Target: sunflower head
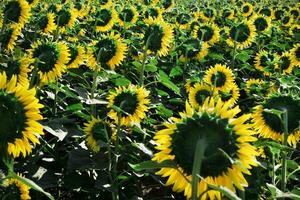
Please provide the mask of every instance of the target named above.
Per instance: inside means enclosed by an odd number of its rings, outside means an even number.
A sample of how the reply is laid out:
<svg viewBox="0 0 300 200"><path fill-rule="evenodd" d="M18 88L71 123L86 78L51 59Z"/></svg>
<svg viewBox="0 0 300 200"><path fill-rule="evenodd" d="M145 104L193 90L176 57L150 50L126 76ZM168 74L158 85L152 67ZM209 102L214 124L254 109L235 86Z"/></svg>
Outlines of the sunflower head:
<svg viewBox="0 0 300 200"><path fill-rule="evenodd" d="M273 13L270 7L264 7L260 9L259 12L259 13L264 15L268 17L272 17Z"/></svg>
<svg viewBox="0 0 300 200"><path fill-rule="evenodd" d="M72 28L74 25L76 20L77 14L77 12L73 9L67 8L63 8L57 12L57 16L56 17L55 22L57 26L60 30L61 32L65 32L66 30L66 28Z"/></svg>
<svg viewBox="0 0 300 200"><path fill-rule="evenodd" d="M281 20L284 15L285 11L283 9L279 8L275 10L274 13L274 19L277 20Z"/></svg>
<svg viewBox="0 0 300 200"><path fill-rule="evenodd" d="M228 90L232 88L234 84L234 75L231 69L230 70L227 66L219 64L217 64L213 67L212 67L205 72L205 74L204 78L205 82L214 87L218 90Z"/></svg>
<svg viewBox="0 0 300 200"><path fill-rule="evenodd" d="M82 64L83 64L85 57L85 52L84 47L80 46L82 45L77 45L77 46L72 44L68 44L68 47L70 55L70 59L68 63L67 62L67 67L70 68L77 68Z"/></svg>
<svg viewBox="0 0 300 200"><path fill-rule="evenodd" d="M198 197L202 194L204 199L208 198L213 199L221 199L221 193L211 190L207 192L207 183L226 187L235 192L235 186L241 190L248 184L244 177L243 173L250 174L249 169L256 165L256 149L249 143L257 139L252 135L256 134L251 130L251 125L246 122L250 116L248 115L242 115L237 118L235 117L240 111L238 107L230 109L228 103L222 103L221 99L216 102L212 99L206 99L204 103L198 111L191 108L189 104L186 104L186 113L180 113L181 118L171 118L172 123L164 122L166 128L156 132L154 138L156 142L156 149L160 151L154 155L153 160L159 162L166 160L171 160L176 163L177 169L165 167L156 173L168 179L166 185L173 185L173 190L179 192L184 191L184 194L188 199L191 198L191 188L192 170L196 147L199 140L203 142L204 154L201 164L200 176L202 177L198 184Z"/></svg>
<svg viewBox="0 0 300 200"><path fill-rule="evenodd" d="M283 26L288 27L293 23L293 18L289 13L288 15L284 15L281 19L281 22Z"/></svg>
<svg viewBox="0 0 300 200"><path fill-rule="evenodd" d="M193 36L196 38L197 38L202 41L206 42L211 45L213 45L219 41L220 39L220 31L217 25L213 23L206 23L195 27Z"/></svg>
<svg viewBox="0 0 300 200"><path fill-rule="evenodd" d="M11 52L13 51L16 44L16 41L21 33L21 29L18 27L13 25L1 32L0 39L0 46L3 50L4 48L6 52Z"/></svg>
<svg viewBox="0 0 300 200"><path fill-rule="evenodd" d="M246 81L245 88L245 92L248 93L246 94L250 96L257 95L265 95L267 93L266 82L264 80L258 79L250 79Z"/></svg>
<svg viewBox="0 0 300 200"><path fill-rule="evenodd" d="M296 24L294 24L290 27L289 31L289 35L291 35L295 40L300 41L300 25Z"/></svg>
<svg viewBox="0 0 300 200"><path fill-rule="evenodd" d="M253 11L253 5L249 3L244 3L241 8L241 10L242 16L247 17L251 15Z"/></svg>
<svg viewBox="0 0 300 200"><path fill-rule="evenodd" d="M1 190L0 194L3 198L5 196L6 198L11 199L30 200L31 198L29 192L30 188L27 185L22 182L18 180L13 178L8 178L10 179L6 179L3 183L4 188L1 188ZM20 174L19 176L21 176Z"/></svg>
<svg viewBox="0 0 300 200"><path fill-rule="evenodd" d="M291 74L294 68L294 65L292 61L292 56L290 52L285 52L280 56L278 66L282 73L285 74Z"/></svg>
<svg viewBox="0 0 300 200"><path fill-rule="evenodd" d="M4 19L6 19L9 23L11 22L17 24L21 28L23 28L30 16L30 6L29 6L27 1L23 0L15 0L11 1L8 1L6 5L5 4L3 12L4 14Z"/></svg>
<svg viewBox="0 0 300 200"><path fill-rule="evenodd" d="M165 12L167 12L171 10L174 5L174 0L164 0L162 4Z"/></svg>
<svg viewBox="0 0 300 200"><path fill-rule="evenodd" d="M218 94L216 95L223 101L221 102L225 102L227 103L231 106L234 106L237 102L240 96L239 89L239 87L234 83L230 89L222 90L218 90Z"/></svg>
<svg viewBox="0 0 300 200"><path fill-rule="evenodd" d="M234 17L235 13L233 9L224 9L222 12L222 17L223 19L227 19L231 20L235 18Z"/></svg>
<svg viewBox="0 0 300 200"><path fill-rule="evenodd" d="M108 116L117 123L119 123L119 121L121 125L129 126L133 123L138 123L146 117L146 113L148 110L148 105L150 102L149 98L148 100L149 92L142 87L134 86L135 85L130 85L126 87L119 87L112 91L108 97L109 102L108 107L110 110Z"/></svg>
<svg viewBox="0 0 300 200"><path fill-rule="evenodd" d="M179 48L179 50L180 60L185 61L186 59L190 60L191 59L196 59L199 61L203 59L208 53L208 44L204 42L201 42L199 39L195 38L191 38L184 41L184 42Z"/></svg>
<svg viewBox="0 0 300 200"><path fill-rule="evenodd" d="M177 15L176 19L176 23L179 27L181 29L186 29L188 28L192 18L189 14L185 13L179 13L181 14Z"/></svg>
<svg viewBox="0 0 300 200"><path fill-rule="evenodd" d="M206 7L201 13L201 15L200 13L202 19L207 22L208 21L213 21L215 19L216 15L216 10L210 7Z"/></svg>
<svg viewBox="0 0 300 200"><path fill-rule="evenodd" d="M254 24L257 31L260 32L264 32L268 31L271 26L271 20L270 18L263 15L255 15L253 18L253 24Z"/></svg>
<svg viewBox="0 0 300 200"><path fill-rule="evenodd" d="M121 26L125 26L126 23L126 28L129 24L129 27L133 25L137 22L139 15L138 11L137 10L134 6L129 6L131 7L124 8L119 14L119 23Z"/></svg>
<svg viewBox="0 0 300 200"><path fill-rule="evenodd" d="M187 92L189 92L188 96L189 98L189 102L192 107L196 109L197 109L202 106L205 101L206 98L212 98L215 94L215 92L211 86L207 84L203 83L197 83Z"/></svg>
<svg viewBox="0 0 300 200"><path fill-rule="evenodd" d="M300 66L300 43L298 43L293 46L295 47L291 49L291 51L292 61L295 66Z"/></svg>
<svg viewBox="0 0 300 200"><path fill-rule="evenodd" d="M112 0L97 0L99 5L101 9L106 9L112 6Z"/></svg>
<svg viewBox="0 0 300 200"><path fill-rule="evenodd" d="M264 50L262 50L256 55L255 60L255 65L254 65L256 69L264 73L264 75L266 75L268 76L278 68L279 57L277 54L270 52L268 52Z"/></svg>
<svg viewBox="0 0 300 200"><path fill-rule="evenodd" d="M275 93L270 96L260 105L256 106L254 111L253 118L254 126L261 137L268 138L281 142L283 142L284 132L283 124L281 120L277 115L267 111L273 109L278 110L283 112L287 112L288 128L288 144L295 147L300 138L299 122L300 122L299 114L300 110L300 100L292 96L279 93Z"/></svg>
<svg viewBox="0 0 300 200"><path fill-rule="evenodd" d="M95 15L94 22L96 26L96 31L99 32L106 32L112 29L117 19L117 15L115 10L112 8L107 8L105 9L97 9Z"/></svg>
<svg viewBox="0 0 300 200"><path fill-rule="evenodd" d="M300 13L299 9L292 9L291 8L290 13L293 17L294 20L297 20L299 18L300 14Z"/></svg>
<svg viewBox="0 0 300 200"><path fill-rule="evenodd" d="M57 27L57 25L55 23L55 15L51 12L46 15L42 15L42 16L38 18L37 24L38 28L44 32L45 33L52 33Z"/></svg>
<svg viewBox="0 0 300 200"><path fill-rule="evenodd" d="M147 48L147 50L149 50L153 52L158 54L160 56L165 56L167 55L173 39L173 30L171 26L164 22L157 20L155 20L151 19L148 23L144 36L144 44Z"/></svg>
<svg viewBox="0 0 300 200"><path fill-rule="evenodd" d="M0 147L1 157L11 156L14 157L18 157L21 155L26 156L31 153L32 149L32 145L40 144L39 143L38 135L43 135L43 127L37 122L43 119L38 110L43 107L38 101L35 96L36 92L34 88L29 90L27 87L23 86L17 82L16 76L12 76L10 80L7 79L6 73L0 73L0 97L2 105L0 109L0 126L2 127L0 131Z"/></svg>

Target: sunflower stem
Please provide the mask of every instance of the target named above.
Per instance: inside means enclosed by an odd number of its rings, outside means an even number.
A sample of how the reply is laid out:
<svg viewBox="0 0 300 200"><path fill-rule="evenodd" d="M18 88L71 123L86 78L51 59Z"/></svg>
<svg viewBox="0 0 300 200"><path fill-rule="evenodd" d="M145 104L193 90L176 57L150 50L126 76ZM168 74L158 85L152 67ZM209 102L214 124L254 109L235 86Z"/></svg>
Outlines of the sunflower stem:
<svg viewBox="0 0 300 200"><path fill-rule="evenodd" d="M32 75L30 81L29 89L34 87L37 82L37 78L38 66L39 62L40 62L38 58L37 58L34 64L34 67L32 71Z"/></svg>
<svg viewBox="0 0 300 200"><path fill-rule="evenodd" d="M198 192L198 186L200 177L199 177L201 170L202 163L204 155L204 154L207 144L206 145L206 140L201 138L200 140L199 138L196 144L196 149L194 155L193 167L192 172L192 200L197 200Z"/></svg>
<svg viewBox="0 0 300 200"><path fill-rule="evenodd" d="M54 99L53 112L54 116L57 116L57 107L58 93L58 82L55 83L55 89L54 87L55 92L54 95Z"/></svg>
<svg viewBox="0 0 300 200"><path fill-rule="evenodd" d="M153 32L148 38L146 42L146 44L143 54L143 60L142 65L140 71L140 76L139 85L142 86L144 85L144 75L145 67L147 59L147 51L149 46L150 40L153 35Z"/></svg>
<svg viewBox="0 0 300 200"><path fill-rule="evenodd" d="M91 91L91 96L90 98L91 100L95 98L95 91L97 86L97 82L98 68L98 63L96 67L96 68L93 73L93 79ZM96 108L94 104L92 104L91 107L91 114L95 116L96 116Z"/></svg>
<svg viewBox="0 0 300 200"><path fill-rule="evenodd" d="M287 153L285 149L283 149L282 152L282 170L281 189L284 193L286 189L287 176L286 178L287 166ZM287 146L288 134L288 111L286 110L281 114L283 115L282 120L282 121L284 128L284 137L283 144L285 148Z"/></svg>
<svg viewBox="0 0 300 200"><path fill-rule="evenodd" d="M276 177L275 170L276 172L275 165L275 156L276 155L272 154L272 184L275 185L276 185Z"/></svg>

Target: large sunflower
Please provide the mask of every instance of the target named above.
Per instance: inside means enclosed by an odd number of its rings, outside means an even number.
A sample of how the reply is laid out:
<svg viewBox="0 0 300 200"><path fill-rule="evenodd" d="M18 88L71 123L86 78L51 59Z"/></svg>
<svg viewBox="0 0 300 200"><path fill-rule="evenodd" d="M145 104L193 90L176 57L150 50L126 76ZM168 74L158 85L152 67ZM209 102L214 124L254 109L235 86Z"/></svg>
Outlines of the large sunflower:
<svg viewBox="0 0 300 200"><path fill-rule="evenodd" d="M291 49L291 51L292 61L294 65L299 67L300 65L300 43L298 43L293 46L295 47Z"/></svg>
<svg viewBox="0 0 300 200"><path fill-rule="evenodd" d="M256 106L253 116L253 120L254 126L258 133L261 137L268 138L281 142L283 142L284 134L283 124L277 115L270 113L265 111L265 109L270 109L268 110L274 109L282 111L286 111L288 116L288 144L295 147L300 137L299 123L300 121L299 115L300 111L300 100L288 95L281 94L277 93L272 95L268 98L260 105Z"/></svg>
<svg viewBox="0 0 300 200"><path fill-rule="evenodd" d="M218 90L228 90L232 88L234 84L234 75L231 69L230 70L227 66L219 64L217 64L213 67L212 67L205 72L205 74L204 78L205 82L212 86L213 86Z"/></svg>
<svg viewBox="0 0 300 200"><path fill-rule="evenodd" d="M179 49L179 53L180 57L178 58L182 61L184 61L192 59L196 59L199 61L201 61L208 53L208 49L209 47L207 43L203 42L196 38L191 38L184 41L184 43L177 49Z"/></svg>
<svg viewBox="0 0 300 200"><path fill-rule="evenodd" d="M85 50L83 46L79 45L68 44L68 48L70 53L70 59L68 63L67 64L67 68L77 68L84 63L85 57Z"/></svg>
<svg viewBox="0 0 300 200"><path fill-rule="evenodd" d="M42 32L48 34L52 33L57 27L57 25L55 23L55 14L54 14L50 12L46 15L41 16L38 20L37 25Z"/></svg>
<svg viewBox="0 0 300 200"><path fill-rule="evenodd" d="M96 31L99 32L106 32L111 30L116 22L118 18L117 14L114 8L107 8L105 9L97 9L96 11L94 21L95 19Z"/></svg>
<svg viewBox="0 0 300 200"><path fill-rule="evenodd" d="M11 60L6 63L7 66L2 69L6 72L7 78L7 79L11 79L13 77L11 76L16 76L17 80L17 84L18 83L23 86L28 86L29 81L28 80L28 74L31 70L29 66L32 62L28 57L27 59L26 56L23 57L19 59L15 59Z"/></svg>
<svg viewBox="0 0 300 200"><path fill-rule="evenodd" d="M193 37L196 38L197 38L202 41L206 42L211 45L213 45L219 41L220 39L220 31L217 25L213 23L206 23L195 27L193 33Z"/></svg>
<svg viewBox="0 0 300 200"><path fill-rule="evenodd" d="M231 27L228 32L229 37L226 41L228 45L232 47L236 46L237 49L242 49L246 48L250 46L254 40L256 35L256 31L255 27L251 21L244 21L239 24L237 24Z"/></svg>
<svg viewBox="0 0 300 200"><path fill-rule="evenodd" d="M123 125L129 126L133 123L140 123L140 121L146 117L146 113L148 110L148 105L151 101L148 99L149 93L145 88L132 85L125 87L119 87L114 90L116 91L111 92L107 99L109 102L108 107L110 110L108 116L112 119L118 124L118 112L120 112L120 124ZM122 111L118 111L119 108Z"/></svg>
<svg viewBox="0 0 300 200"><path fill-rule="evenodd" d="M257 14L252 17L253 23L255 26L257 32L266 32L270 29L271 25L271 18L263 15L257 15Z"/></svg>
<svg viewBox="0 0 300 200"><path fill-rule="evenodd" d="M55 22L60 32L64 33L68 29L72 29L75 24L77 16L77 13L75 9L67 8L62 8L62 9L58 11L56 17Z"/></svg>
<svg viewBox="0 0 300 200"><path fill-rule="evenodd" d="M4 48L6 52L11 52L13 51L15 46L16 46L16 41L20 35L21 33L21 29L15 25L11 25L11 26L1 33L0 38L0 46L3 50Z"/></svg>
<svg viewBox="0 0 300 200"><path fill-rule="evenodd" d="M87 145L91 150L95 152L99 152L100 150L100 146L99 141L107 142L108 139L112 137L116 137L115 133L113 133L113 129L112 128L109 124L108 122L102 120L98 117L96 118L92 117L92 119L86 123L83 125L85 125L84 132L86 136L86 141Z"/></svg>
<svg viewBox="0 0 300 200"><path fill-rule="evenodd" d="M31 9L27 2L24 0L13 0L13 1L6 2L8 3L4 6L3 14L4 12L4 17L9 23L11 22L15 24L21 29L23 28L25 24L28 20L30 16L30 11Z"/></svg>
<svg viewBox="0 0 300 200"><path fill-rule="evenodd" d="M196 83L192 88L188 90L189 94L188 93L189 101L190 104L193 108L197 109L202 106L206 98L209 98L214 96L216 92L215 92L211 86L204 83Z"/></svg>
<svg viewBox="0 0 300 200"><path fill-rule="evenodd" d="M166 56L168 53L174 36L172 27L168 24L162 21L150 19L144 35L144 45L148 47L147 50L149 50L153 52L158 54L158 56Z"/></svg>
<svg viewBox="0 0 300 200"><path fill-rule="evenodd" d="M25 200L29 200L31 199L29 191L30 189L27 185L18 180L13 178L8 178L10 179L6 179L3 183L4 188L1 190L3 190L2 192L4 193L2 197L6 196L5 197L5 199L18 200L16 199ZM1 196L1 191L0 194ZM20 174L19 176L21 176Z"/></svg>
<svg viewBox="0 0 300 200"><path fill-rule="evenodd" d="M37 70L39 76L39 80L38 81L40 85L42 85L55 81L62 76L63 73L66 69L66 64L69 62L70 58L70 54L67 45L61 42L52 42L48 41L44 42L38 41L32 45L32 49L29 50L29 55L32 60L33 58L33 64L35 68L34 70Z"/></svg>
<svg viewBox="0 0 300 200"><path fill-rule="evenodd" d="M282 73L285 74L291 74L294 68L294 65L292 61L292 57L290 52L286 52L282 53L282 54L279 59L279 63L278 66Z"/></svg>
<svg viewBox="0 0 300 200"><path fill-rule="evenodd" d="M268 52L264 50L262 50L256 54L255 59L255 65L254 65L256 69L264 73L264 75L268 76L272 74L278 67L279 57L278 55L271 52Z"/></svg>
<svg viewBox="0 0 300 200"><path fill-rule="evenodd" d="M102 64L106 64L111 68L109 69L113 70L122 63L122 62L125 58L125 55L127 51L127 47L126 43L124 43L122 37L121 39L120 35L116 35L112 32L110 35L106 36L99 40L92 43L92 46L88 47L87 54L87 64L91 69L95 70L97 65L97 63Z"/></svg>
<svg viewBox="0 0 300 200"><path fill-rule="evenodd" d="M0 108L0 153L2 158L8 155L15 157L19 157L21 154L24 157L30 154L32 150L32 145L40 144L39 143L38 135L43 135L43 129L42 125L37 122L43 118L40 114L40 108L43 107L35 96L36 92L35 88L29 89L25 87L18 83L16 76L12 76L10 80L7 79L6 73L0 73L0 101L2 105Z"/></svg>
<svg viewBox="0 0 300 200"><path fill-rule="evenodd" d="M130 6L128 7L123 9L119 14L119 19L118 21L121 26L125 27L129 27L133 25L137 22L139 15L138 11L137 10L134 6Z"/></svg>
<svg viewBox="0 0 300 200"><path fill-rule="evenodd" d="M207 184L211 184L226 187L234 192L236 186L240 191L249 185L242 174L251 174L249 170L258 164L255 157L257 154L256 149L249 143L257 139L253 136L255 132L251 130L251 125L245 122L249 119L250 115L243 115L235 117L241 110L237 107L230 109L228 103L223 104L221 100L216 102L212 99L207 99L202 107L197 111L191 108L189 104L186 104L186 113L180 113L181 118L171 118L171 122L164 122L166 128L156 132L154 137L156 144L156 149L160 151L154 155L153 160L159 162L170 160L174 161L177 166L176 168L163 167L157 174L168 178L166 185L173 185L173 191L179 192L183 191L185 196L190 200L192 191L191 187L193 164L195 154L196 146L199 140L204 140L205 145L204 154L201 165L200 175L203 179L198 182L198 196L203 195L201 199L222 199L222 194L214 190L208 190Z"/></svg>
<svg viewBox="0 0 300 200"><path fill-rule="evenodd" d="M241 12L242 16L247 17L251 15L253 11L253 5L249 3L244 3L241 8Z"/></svg>

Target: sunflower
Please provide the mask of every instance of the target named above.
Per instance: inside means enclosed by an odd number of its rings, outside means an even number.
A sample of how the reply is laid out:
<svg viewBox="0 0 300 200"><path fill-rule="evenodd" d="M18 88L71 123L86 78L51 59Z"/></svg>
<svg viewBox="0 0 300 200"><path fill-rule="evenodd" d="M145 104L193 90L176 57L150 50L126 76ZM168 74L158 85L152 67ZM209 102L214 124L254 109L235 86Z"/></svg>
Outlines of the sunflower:
<svg viewBox="0 0 300 200"><path fill-rule="evenodd" d="M99 32L105 32L110 31L113 27L118 18L117 14L114 8L109 8L105 9L97 9L95 15L95 22L94 22L96 26L96 31Z"/></svg>
<svg viewBox="0 0 300 200"><path fill-rule="evenodd" d="M206 23L204 24L199 25L201 26L197 26L194 28L193 35L194 38L197 38L202 41L206 42L211 45L213 45L219 41L220 39L220 31L217 25L213 23Z"/></svg>
<svg viewBox="0 0 300 200"><path fill-rule="evenodd" d="M299 41L300 39L300 25L296 24L295 24L291 25L291 26L289 30L289 35L291 35L291 36Z"/></svg>
<svg viewBox="0 0 300 200"><path fill-rule="evenodd" d="M253 116L253 120L254 126L259 135L264 138L269 138L283 143L284 133L283 124L278 116L274 114L264 111L267 109L273 109L281 111L286 111L288 116L288 144L292 146L296 147L298 141L300 137L299 122L300 122L299 116L300 110L300 100L293 97L292 96L279 93L275 93L268 98L260 105L256 106Z"/></svg>
<svg viewBox="0 0 300 200"><path fill-rule="evenodd" d="M126 27L134 25L137 21L139 16L139 14L137 10L134 6L129 6L131 7L125 8L119 13L119 18L118 16L119 20L118 21L120 25L124 27L126 23Z"/></svg>
<svg viewBox="0 0 300 200"><path fill-rule="evenodd" d="M300 67L300 43L298 43L293 46L295 47L291 49L292 61L294 65Z"/></svg>
<svg viewBox="0 0 300 200"><path fill-rule="evenodd" d="M277 20L281 20L284 15L284 10L283 10L280 8L279 8L275 10L274 13L273 19Z"/></svg>
<svg viewBox="0 0 300 200"><path fill-rule="evenodd" d="M215 92L212 87L207 84L203 83L197 83L189 90L188 91L188 97L190 105L194 108L197 109L202 106L206 98L209 98L214 96L215 94Z"/></svg>
<svg viewBox="0 0 300 200"><path fill-rule="evenodd" d="M169 11L173 8L174 4L174 0L164 0L162 3L163 9L164 7L164 12L168 12Z"/></svg>
<svg viewBox="0 0 300 200"><path fill-rule="evenodd" d="M39 84L42 85L55 81L62 76L62 74L66 69L66 65L69 61L70 60L70 56L68 48L64 43L60 42L52 42L48 41L44 42L38 41L32 45L32 49L29 50L29 56L32 60L33 58L33 63L38 73L39 77Z"/></svg>
<svg viewBox="0 0 300 200"><path fill-rule="evenodd" d="M291 74L294 68L294 65L292 61L292 57L290 52L286 52L282 53L282 54L279 59L279 65L278 63L279 68L282 72L284 74Z"/></svg>
<svg viewBox="0 0 300 200"><path fill-rule="evenodd" d="M224 9L222 12L222 18L225 19L232 20L236 17L234 17L235 14L234 9Z"/></svg>
<svg viewBox="0 0 300 200"><path fill-rule="evenodd" d="M184 29L184 30L188 28L192 18L189 14L185 13L181 13L177 15L176 20L176 24L180 29Z"/></svg>
<svg viewBox="0 0 300 200"><path fill-rule="evenodd" d="M263 7L259 10L259 14L266 15L264 16L271 17L273 19L274 14L273 10L269 7Z"/></svg>
<svg viewBox="0 0 300 200"><path fill-rule="evenodd" d="M160 0L139 0L139 2L147 6L153 5L158 4L156 3Z"/></svg>
<svg viewBox="0 0 300 200"><path fill-rule="evenodd" d="M158 20L163 21L162 18L162 10L159 9L161 8L155 7L150 7L146 9L144 13L144 17L146 18L143 20L147 23L151 23L154 20Z"/></svg>
<svg viewBox="0 0 300 200"><path fill-rule="evenodd" d="M227 66L219 64L217 64L213 67L212 67L205 72L205 74L204 78L205 82L212 86L213 86L218 90L229 90L233 87L234 83L234 75L231 69L230 70Z"/></svg>
<svg viewBox="0 0 300 200"><path fill-rule="evenodd" d="M184 61L192 59L196 59L199 61L201 61L208 53L208 49L209 47L207 43L203 42L196 38L191 38L184 41L184 43L177 49L179 49L179 53L180 57L178 58L182 61Z"/></svg>
<svg viewBox="0 0 300 200"><path fill-rule="evenodd" d="M256 54L255 59L255 65L254 65L256 69L264 73L264 75L269 76L270 76L272 72L278 68L279 57L278 55L271 52L268 52L264 50L262 50Z"/></svg>
<svg viewBox="0 0 300 200"><path fill-rule="evenodd" d="M249 3L244 3L241 8L241 10L242 16L247 17L251 15L253 11L253 5Z"/></svg>
<svg viewBox="0 0 300 200"><path fill-rule="evenodd" d="M239 87L234 83L230 89L224 90L218 90L218 94L217 96L223 101L221 102L225 102L229 104L229 106L234 106L237 102L240 96L239 89Z"/></svg>
<svg viewBox="0 0 300 200"><path fill-rule="evenodd" d="M0 38L0 46L1 48L6 50L6 52L11 52L13 51L16 44L16 40L17 40L21 33L21 29L15 25L11 25L11 26L1 33Z"/></svg>
<svg viewBox="0 0 300 200"><path fill-rule="evenodd" d="M235 116L241 111L238 107L230 108L228 103L224 103L220 100L216 102L212 99L206 99L203 106L197 111L192 108L186 102L186 113L180 113L181 118L171 118L171 122L164 122L166 128L156 132L154 139L156 143L156 149L160 151L155 154L152 160L159 162L167 160L171 160L176 164L176 168L164 167L155 173L168 178L166 185L173 185L173 191L179 192L183 192L187 199L191 199L192 187L191 189L192 175L192 170L196 147L199 140L203 140L205 144L204 150L205 154L201 164L200 176L202 177L198 184L198 196L203 195L201 199L222 199L220 192L213 190L208 190L208 184L223 186L235 192L235 187L242 191L248 184L243 174L251 174L250 170L253 166L257 166L257 162L255 156L257 155L256 148L249 143L256 140L255 132L251 130L251 125L246 122L250 117L250 115Z"/></svg>
<svg viewBox="0 0 300 200"><path fill-rule="evenodd" d="M16 23L20 30L21 29L23 28L25 24L28 20L30 16L30 11L31 9L26 0L12 0L14 1L9 1L4 7L3 14L4 12L4 17L8 22Z"/></svg>
<svg viewBox="0 0 300 200"><path fill-rule="evenodd" d="M266 82L264 80L258 79L250 79L246 81L245 88L245 93L246 91L247 95L252 96L255 94L259 93L261 94L265 94L267 92L266 87Z"/></svg>
<svg viewBox="0 0 300 200"><path fill-rule="evenodd" d="M289 27L293 22L293 17L290 15L286 15L281 18L281 22L282 26L287 27Z"/></svg>
<svg viewBox="0 0 300 200"><path fill-rule="evenodd" d="M270 29L271 25L271 18L267 17L263 15L255 15L252 17L253 23L255 26L257 32L266 32Z"/></svg>
<svg viewBox="0 0 300 200"><path fill-rule="evenodd" d="M44 119L40 114L39 109L43 107L43 105L39 104L38 100L35 96L36 92L35 88L30 89L18 83L16 76L12 76L10 80L7 79L6 73L0 73L0 97L2 105L0 109L0 126L1 124L0 144L1 156L11 155L15 158L21 155L24 157L30 154L32 150L32 145L40 144L39 143L38 135L43 135L43 127L37 121Z"/></svg>
<svg viewBox="0 0 300 200"><path fill-rule="evenodd" d="M25 184L22 182L18 180L13 178L9 178L9 179L4 180L3 185L4 187L2 192L4 192L3 197L5 196L7 200L8 199L12 199L17 200L15 199L26 200L30 200L31 198L29 192L30 188ZM21 176L20 174L19 176Z"/></svg>
<svg viewBox="0 0 300 200"><path fill-rule="evenodd" d="M38 20L37 25L39 28L39 29L43 31L43 33L50 34L55 30L56 30L57 26L55 23L55 15L51 12L46 15L41 16Z"/></svg>
<svg viewBox="0 0 300 200"><path fill-rule="evenodd" d="M79 45L77 45L69 44L68 47L70 54L70 59L68 63L67 64L67 68L78 68L84 63L85 57L85 50L83 46Z"/></svg>
<svg viewBox="0 0 300 200"><path fill-rule="evenodd" d="M5 64L8 66L3 69L6 73L7 77L7 79L11 79L13 77L11 76L16 76L17 80L17 84L18 83L23 86L28 86L29 83L28 78L28 74L31 70L30 67L29 67L32 62L30 59L25 56L23 58L10 60Z"/></svg>
<svg viewBox="0 0 300 200"><path fill-rule="evenodd" d="M147 50L149 50L153 52L159 54L157 55L161 57L167 55L170 47L173 40L174 34L173 36L173 31L172 27L168 24L162 21L150 19L144 35L144 43L147 48L148 46Z"/></svg>
<svg viewBox="0 0 300 200"><path fill-rule="evenodd" d="M243 49L249 47L255 39L256 34L256 30L255 27L251 21L243 21L243 22L234 26L229 29L229 37L226 41L228 45L232 47L236 46L237 49Z"/></svg>
<svg viewBox="0 0 300 200"><path fill-rule="evenodd" d="M88 5L85 5L85 2L76 2L74 6L74 8L77 12L77 14L78 18L82 19L83 18L89 14L90 9Z"/></svg>
<svg viewBox="0 0 300 200"><path fill-rule="evenodd" d="M295 21L299 19L300 13L299 9L293 8L295 9L291 9L290 12L290 13L293 17L293 18Z"/></svg>
<svg viewBox="0 0 300 200"><path fill-rule="evenodd" d="M112 7L113 3L112 4L112 0L98 0L99 5L101 9L109 9L107 8Z"/></svg>
<svg viewBox="0 0 300 200"><path fill-rule="evenodd" d="M65 33L67 28L72 29L75 24L77 16L77 13L75 9L67 8L63 8L57 12L57 15L55 21L56 24L59 29L60 32Z"/></svg>
<svg viewBox="0 0 300 200"><path fill-rule="evenodd" d="M84 132L86 136L86 141L87 145L92 151L96 152L96 153L100 151L100 146L98 142L101 141L107 142L109 139L110 138L114 139L116 137L116 133L114 132L113 131L112 127L110 126L108 122L101 120L98 116L97 118L93 117L92 118L89 122L88 122L83 125L85 125Z"/></svg>
<svg viewBox="0 0 300 200"><path fill-rule="evenodd" d="M109 102L108 106L107 106L110 110L108 116L118 124L118 112L120 112L120 124L123 125L129 126L133 123L140 123L142 119L146 118L146 113L148 110L148 105L151 101L148 99L149 93L145 88L133 85L126 86L116 88L115 91L110 92L110 94L107 98ZM115 110L120 108L122 111Z"/></svg>
<svg viewBox="0 0 300 200"><path fill-rule="evenodd" d="M37 5L39 1L40 0L26 0L29 6L33 7Z"/></svg>
<svg viewBox="0 0 300 200"><path fill-rule="evenodd" d="M216 10L212 8L208 7L204 9L204 10L199 13L201 18L204 22L213 21L215 19L216 15Z"/></svg>
<svg viewBox="0 0 300 200"><path fill-rule="evenodd" d="M127 45L123 41L119 34L114 35L113 31L110 35L104 37L97 41L94 41L91 45L87 50L87 64L91 69L96 70L97 62L102 64L106 63L110 68L111 70L115 70L116 67L119 66L126 57L125 55L127 51Z"/></svg>

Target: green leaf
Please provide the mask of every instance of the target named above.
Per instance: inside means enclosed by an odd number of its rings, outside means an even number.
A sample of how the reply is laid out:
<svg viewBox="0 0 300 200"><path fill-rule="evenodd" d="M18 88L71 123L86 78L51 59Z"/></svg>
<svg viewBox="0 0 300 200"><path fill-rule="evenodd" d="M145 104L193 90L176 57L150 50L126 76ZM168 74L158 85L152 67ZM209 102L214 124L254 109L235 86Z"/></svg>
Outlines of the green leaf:
<svg viewBox="0 0 300 200"><path fill-rule="evenodd" d="M59 141L63 141L66 136L67 136L68 132L64 131L60 129L55 129L55 130L52 128L48 126L43 126L44 130L45 130L51 134L57 137Z"/></svg>
<svg viewBox="0 0 300 200"><path fill-rule="evenodd" d="M80 103L76 103L78 104L73 104L67 107L66 110L69 111L75 111L84 109L83 105Z"/></svg>
<svg viewBox="0 0 300 200"><path fill-rule="evenodd" d="M156 65L149 63L151 64L147 64L145 67L145 71L148 72L156 72L157 70L157 69Z"/></svg>
<svg viewBox="0 0 300 200"><path fill-rule="evenodd" d="M181 66L177 66L173 68L172 69L170 73L170 77L173 77L182 75L183 71L180 67Z"/></svg>
<svg viewBox="0 0 300 200"><path fill-rule="evenodd" d="M131 82L131 81L124 77L122 77L115 79L115 81L114 82L116 86L126 86L130 84Z"/></svg>
<svg viewBox="0 0 300 200"><path fill-rule="evenodd" d="M223 195L232 200L241 200L236 194L226 187L222 186L218 186L211 184L207 184L208 186L208 188L221 192Z"/></svg>
<svg viewBox="0 0 300 200"><path fill-rule="evenodd" d="M236 58L241 61L245 63L246 62L250 59L250 55L246 52L244 52L244 51L236 55Z"/></svg>
<svg viewBox="0 0 300 200"><path fill-rule="evenodd" d="M173 116L173 111L169 109L166 108L163 104L159 104L157 108L156 107L157 113L158 114L164 117L168 118L172 116Z"/></svg>
<svg viewBox="0 0 300 200"><path fill-rule="evenodd" d="M170 80L168 76L164 71L160 70L159 71L159 81L164 85L173 91L177 94L180 95L180 91L179 87L178 87Z"/></svg>
<svg viewBox="0 0 300 200"><path fill-rule="evenodd" d="M223 54L215 53L211 53L211 51L208 55L209 57L215 60L223 61L222 60L224 59Z"/></svg>
<svg viewBox="0 0 300 200"><path fill-rule="evenodd" d="M266 184L271 193L272 196L270 197L278 199L279 198L286 198L294 200L300 200L300 196L296 194L289 192L283 192L275 186L271 184L268 183Z"/></svg>
<svg viewBox="0 0 300 200"><path fill-rule="evenodd" d="M176 164L171 160L166 160L160 163L153 161L146 161L141 163L135 164L128 163L130 167L136 171L150 170L162 168L164 167L169 168L176 168Z"/></svg>

